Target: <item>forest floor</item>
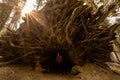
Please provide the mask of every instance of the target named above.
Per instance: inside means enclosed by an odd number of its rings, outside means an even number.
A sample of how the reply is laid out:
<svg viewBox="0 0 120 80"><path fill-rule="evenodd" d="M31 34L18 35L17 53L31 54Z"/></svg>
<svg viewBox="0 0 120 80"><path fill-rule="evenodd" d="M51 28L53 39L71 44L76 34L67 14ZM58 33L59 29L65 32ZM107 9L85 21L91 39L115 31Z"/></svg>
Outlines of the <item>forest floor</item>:
<svg viewBox="0 0 120 80"><path fill-rule="evenodd" d="M1 67L0 68L0 80L120 80L120 75L109 70L105 69L102 68L94 64L88 63L89 64L85 64L83 67L79 67L81 71L81 73L77 74L79 75L74 76L70 74L60 74L62 75L58 74L46 73L42 73L32 70L31 67L25 66L12 65Z"/></svg>

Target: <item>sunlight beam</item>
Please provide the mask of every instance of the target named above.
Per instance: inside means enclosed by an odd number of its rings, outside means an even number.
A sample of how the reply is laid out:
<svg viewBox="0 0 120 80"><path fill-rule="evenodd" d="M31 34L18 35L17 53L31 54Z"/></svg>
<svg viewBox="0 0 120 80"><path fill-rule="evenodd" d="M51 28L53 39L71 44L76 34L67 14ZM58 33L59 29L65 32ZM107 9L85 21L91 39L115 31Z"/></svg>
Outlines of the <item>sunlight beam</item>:
<svg viewBox="0 0 120 80"><path fill-rule="evenodd" d="M22 8L22 12L21 15L24 16L26 15L24 14L29 14L31 11L35 9L34 5L36 4L36 0L27 0L25 5L23 9Z"/></svg>
<svg viewBox="0 0 120 80"><path fill-rule="evenodd" d="M2 1L3 0L0 0L0 4Z"/></svg>

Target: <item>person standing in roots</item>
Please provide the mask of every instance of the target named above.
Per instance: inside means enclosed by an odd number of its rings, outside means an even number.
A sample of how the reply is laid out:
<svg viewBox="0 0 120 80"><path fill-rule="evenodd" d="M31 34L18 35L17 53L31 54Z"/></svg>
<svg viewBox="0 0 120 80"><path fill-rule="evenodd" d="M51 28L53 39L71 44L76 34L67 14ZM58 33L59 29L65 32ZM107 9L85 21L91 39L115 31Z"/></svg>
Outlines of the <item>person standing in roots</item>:
<svg viewBox="0 0 120 80"><path fill-rule="evenodd" d="M61 54L57 53L56 60L58 71L58 73L61 73L61 68L62 62L62 58Z"/></svg>

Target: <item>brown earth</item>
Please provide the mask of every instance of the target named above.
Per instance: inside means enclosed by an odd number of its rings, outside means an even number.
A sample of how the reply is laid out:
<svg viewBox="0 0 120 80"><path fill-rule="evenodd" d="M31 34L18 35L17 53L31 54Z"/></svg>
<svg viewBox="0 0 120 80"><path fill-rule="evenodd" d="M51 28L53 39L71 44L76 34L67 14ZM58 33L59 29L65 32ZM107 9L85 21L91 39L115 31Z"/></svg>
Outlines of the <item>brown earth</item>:
<svg viewBox="0 0 120 80"><path fill-rule="evenodd" d="M35 71L30 68L32 67L24 66L12 65L1 67L0 68L0 80L120 80L120 75L109 70L105 69L102 68L94 64L91 64L89 63L87 64L82 67L78 66L77 68L82 72L80 73L79 74L75 76L70 74L60 74L44 73L45 74L38 72L40 71Z"/></svg>

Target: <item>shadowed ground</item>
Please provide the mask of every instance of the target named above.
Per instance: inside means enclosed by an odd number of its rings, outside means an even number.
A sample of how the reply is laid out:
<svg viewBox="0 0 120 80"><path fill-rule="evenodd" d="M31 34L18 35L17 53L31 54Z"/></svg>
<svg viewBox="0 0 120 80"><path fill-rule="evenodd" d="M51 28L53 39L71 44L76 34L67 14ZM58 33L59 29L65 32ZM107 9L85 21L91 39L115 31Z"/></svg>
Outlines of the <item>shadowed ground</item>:
<svg viewBox="0 0 120 80"><path fill-rule="evenodd" d="M61 74L63 75L57 74L45 73L43 74L38 71L35 71L30 68L31 67L26 66L22 67L24 66L12 65L4 67L0 67L0 80L120 80L120 75L112 72L112 71L107 70L100 67L96 65L92 64L87 64L82 67L79 67L78 65L78 67L81 72L81 73L75 76L68 74Z"/></svg>

